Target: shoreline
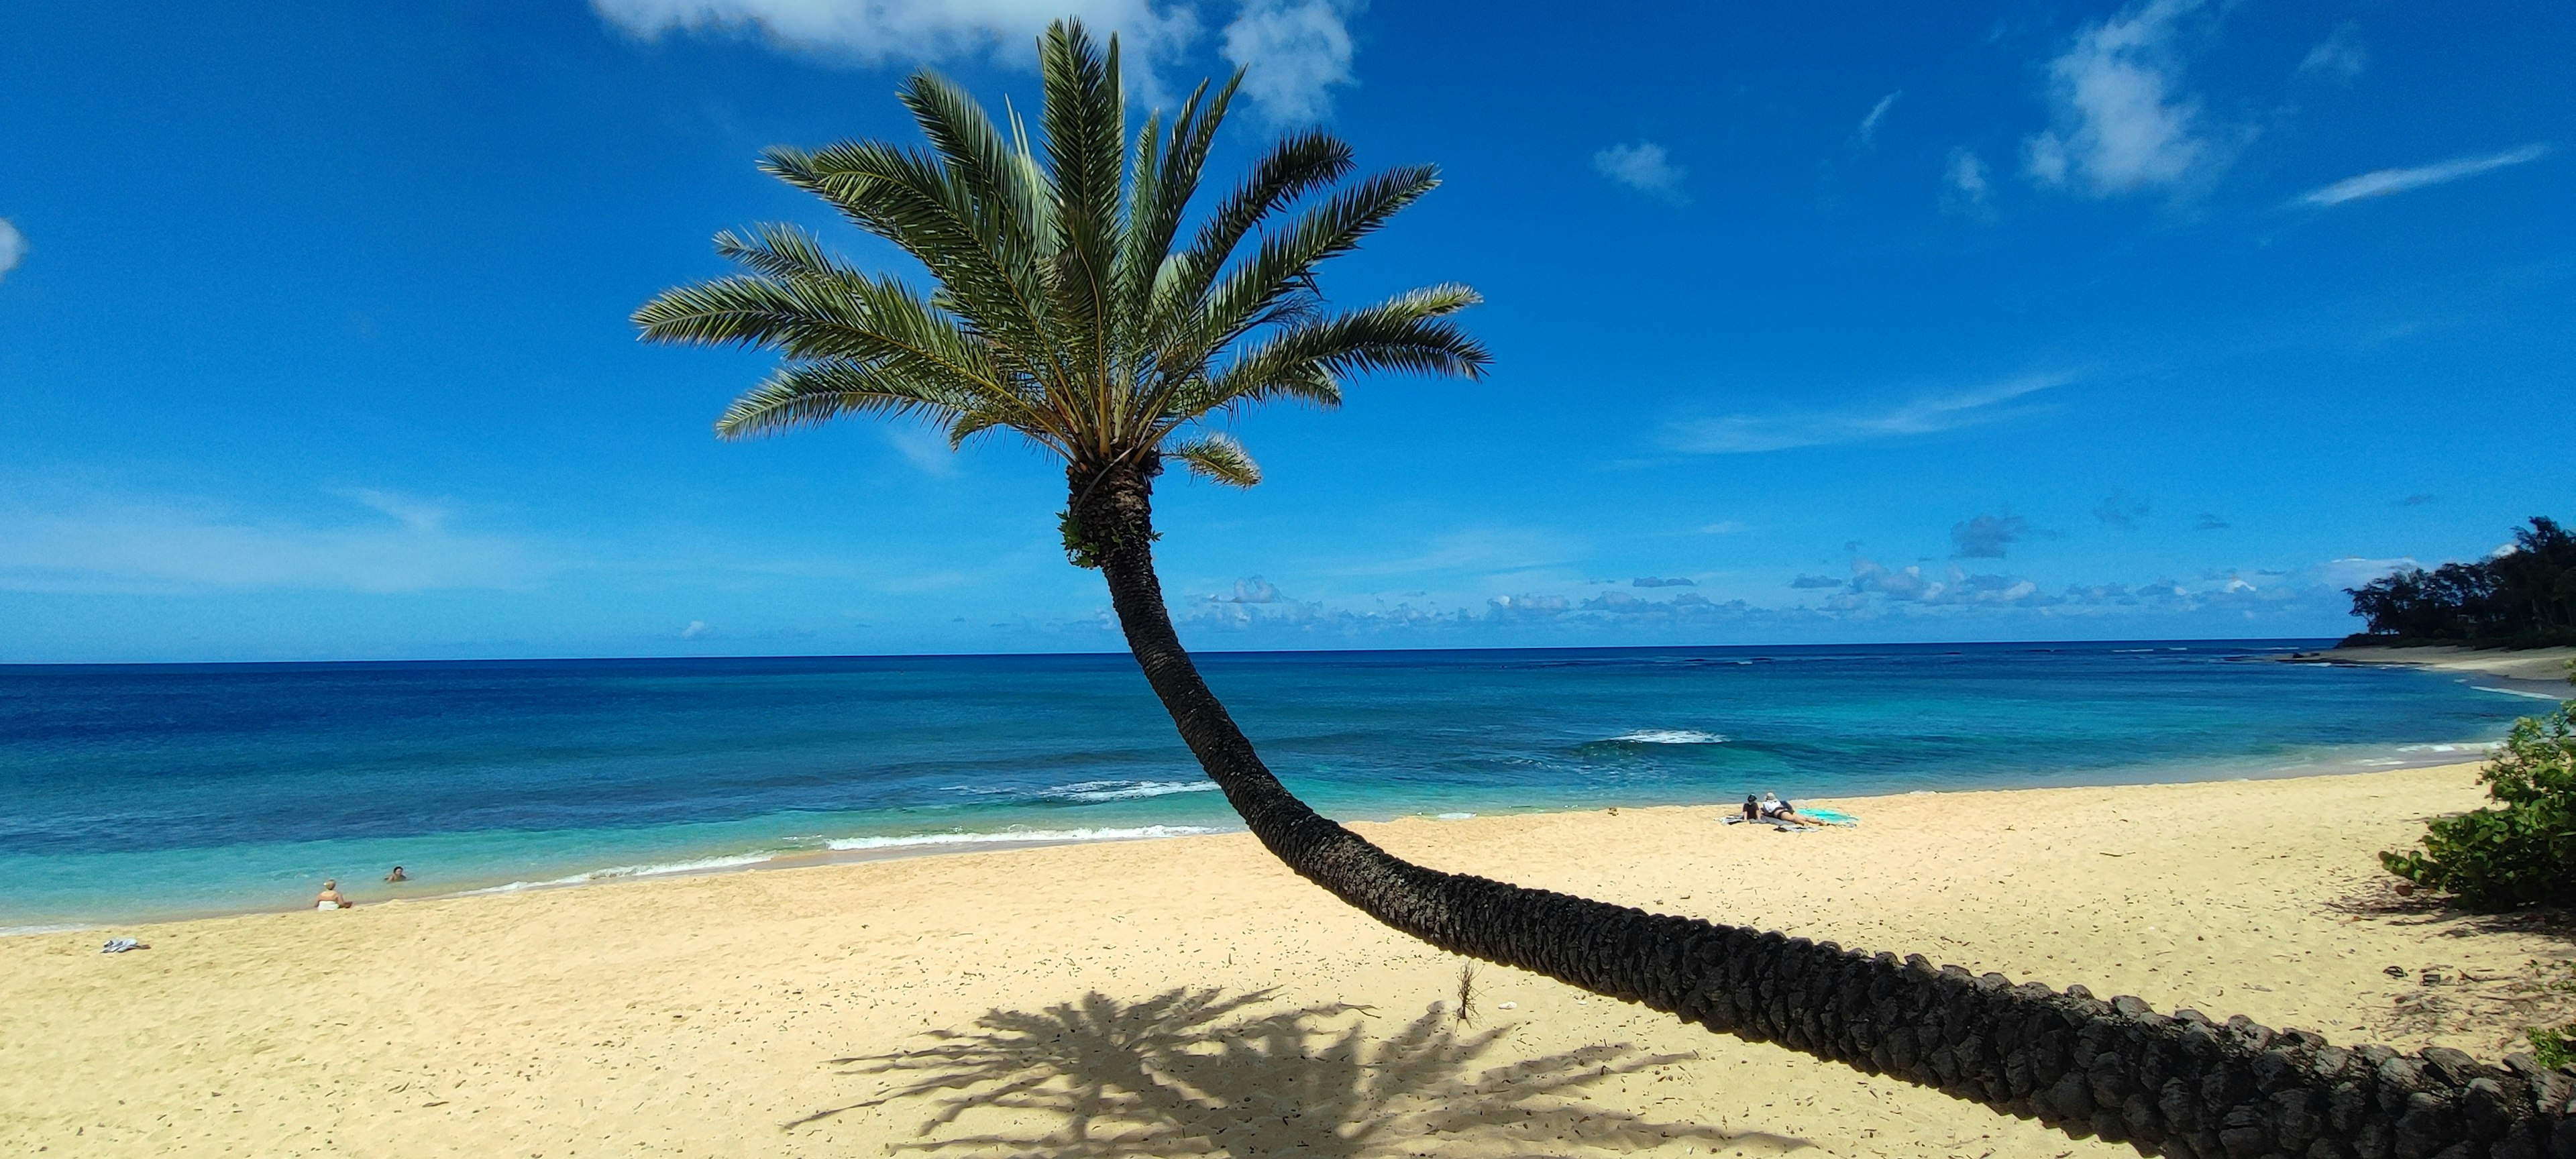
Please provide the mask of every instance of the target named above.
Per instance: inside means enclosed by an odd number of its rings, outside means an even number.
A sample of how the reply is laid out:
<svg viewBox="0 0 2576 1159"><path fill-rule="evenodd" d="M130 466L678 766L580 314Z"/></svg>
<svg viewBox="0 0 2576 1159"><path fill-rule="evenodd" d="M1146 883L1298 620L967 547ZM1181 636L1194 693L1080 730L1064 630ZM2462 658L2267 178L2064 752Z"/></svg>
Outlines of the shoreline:
<svg viewBox="0 0 2576 1159"><path fill-rule="evenodd" d="M1155 824L1094 837L1035 832L1020 840L1007 831L921 834L897 838L843 839L877 842L861 846L717 853L648 864L607 866L548 879L381 896L360 894L353 909L556 892L657 881L1066 847L1112 846L1244 833L1240 820L1230 816L1219 825ZM2357 776L2452 766L2468 755L2482 761L2495 742L2468 741L2398 746L2419 751L2355 769L2296 763L2268 769L2212 768L2206 761L2105 770L2107 776L2011 785L1893 790L1885 793L1797 796L1795 800L1866 809L1873 803L1916 797L2286 781L2318 777ZM1716 809L1722 814L1733 811L1731 799L1606 804L1583 808L1495 808L1480 812L1414 812L1340 819L1347 825L1362 826L1411 822L1444 823L1463 820L1575 816L1598 812ZM175 911L141 917L0 927L0 943L14 938L87 931L132 930L205 920L311 912L310 905L272 905ZM2136 774L2196 770L2198 775L2175 777ZM360 883L358 891L378 890L382 883Z"/></svg>
<svg viewBox="0 0 2576 1159"><path fill-rule="evenodd" d="M2126 1146L2077 1139L1940 1094L1703 1030L1512 970L1478 970L1474 1021L1457 1018L1460 960L1391 932L1288 872L1243 832L627 881L617 889L533 891L316 913L257 914L154 926L148 951L103 956L88 933L0 940L0 1151L56 1155L515 1152L802 1157L949 1149L1025 1154L1087 1141L1155 1154L1402 1147L1437 1130L1442 1155L1700 1153L2111 1159ZM2556 1024L2576 1011L2513 1004L2527 962L2564 959L2565 929L2445 914L2390 895L2374 853L2420 836L2424 817L2478 804L2474 765L2293 778L1816 799L1861 813L1862 826L1792 835L1718 823L1697 806L1355 824L1394 853L1437 868L2033 980L2322 1032L2337 1044L2443 1045L2492 1059L2519 1025ZM1170 1074L1207 1097L1170 1098L1137 1075ZM1019 1079L1030 1098L981 1097Z"/></svg>
<svg viewBox="0 0 2576 1159"><path fill-rule="evenodd" d="M2552 699L2576 698L2576 688L2569 687L2569 664L2576 661L2576 646L2517 650L2479 649L2458 645L2425 645L2400 647L2381 645L2341 646L2268 658L2274 662L2412 668L2471 673L2492 677L2516 685L2515 692L2554 692Z"/></svg>

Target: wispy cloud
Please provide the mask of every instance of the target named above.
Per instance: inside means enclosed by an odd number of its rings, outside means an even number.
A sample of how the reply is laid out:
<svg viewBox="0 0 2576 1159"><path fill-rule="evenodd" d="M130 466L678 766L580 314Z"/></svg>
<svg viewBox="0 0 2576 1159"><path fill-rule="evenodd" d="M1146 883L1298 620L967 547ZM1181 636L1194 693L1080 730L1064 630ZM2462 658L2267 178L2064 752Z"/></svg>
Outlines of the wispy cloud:
<svg viewBox="0 0 2576 1159"><path fill-rule="evenodd" d="M1883 409L1773 414L1740 414L1675 423L1669 440L1676 450L1706 454L1754 453L1812 446L1835 445L1934 433L2002 420L2021 412L2010 403L2074 381L2070 375L2033 375L1998 382L1963 391L1920 396Z"/></svg>
<svg viewBox="0 0 2576 1159"><path fill-rule="evenodd" d="M1989 169L1985 162L1974 152L1963 147L1951 149L1942 177L1943 205L1947 208L1981 218L1991 218Z"/></svg>
<svg viewBox="0 0 2576 1159"><path fill-rule="evenodd" d="M2131 499L2120 491L2115 491L2101 502L2094 510L2097 519L2107 526L2126 531L2135 530L2137 521L2151 515L2151 508L2146 502Z"/></svg>
<svg viewBox="0 0 2576 1159"><path fill-rule="evenodd" d="M0 218L0 279L4 277L22 261L28 247L24 236L9 219Z"/></svg>
<svg viewBox="0 0 2576 1159"><path fill-rule="evenodd" d="M925 427L900 425L880 426L881 437L911 465L927 474L944 477L956 475L960 456L950 446L945 434Z"/></svg>
<svg viewBox="0 0 2576 1159"><path fill-rule="evenodd" d="M1032 58L1028 47L1052 19L1079 17L1097 32L1119 34L1127 77L1143 101L1168 106L1171 96L1159 82L1157 68L1170 66L1203 32L1194 6L1148 0L592 0L593 8L610 24L648 39L676 31L756 36L776 47L870 66L978 57L1022 67ZM1311 120L1329 114L1331 89L1352 83L1353 43L1346 24L1348 5L1338 0L1248 0L1220 35L1219 51L1233 64L1248 69L1243 93L1270 118L1281 121Z"/></svg>
<svg viewBox="0 0 2576 1159"><path fill-rule="evenodd" d="M1953 525L1949 532L1953 543L1953 559L2004 558L2010 545L2038 534L2026 518L2006 511L2002 514L1979 514L1969 520Z"/></svg>
<svg viewBox="0 0 2576 1159"><path fill-rule="evenodd" d="M2536 160L2552 152L2550 145L2535 143L2504 152L2459 158L2420 167L2377 170L2339 181L2301 195L2295 203L2328 208L2357 200L2385 196L2457 180Z"/></svg>
<svg viewBox="0 0 2576 1159"><path fill-rule="evenodd" d="M2222 151L2203 133L2198 101L2183 90L2180 54L2174 43L2180 19L2200 7L2200 0L2148 0L2080 32L2070 49L2049 64L2052 127L2025 140L2026 171L2043 186L2076 188L2098 197L2179 184L2220 162Z"/></svg>
<svg viewBox="0 0 2576 1159"><path fill-rule="evenodd" d="M1243 90L1274 122L1315 121L1330 114L1332 88L1355 83L1353 72L1354 45L1346 24L1345 6L1330 0L1249 0L1221 35L1221 52L1228 61L1246 70Z"/></svg>
<svg viewBox="0 0 2576 1159"><path fill-rule="evenodd" d="M1675 200L1682 198L1681 187L1687 171L1683 167L1673 164L1663 146L1650 141L1641 141L1633 144L1614 145L1594 153L1593 162L1596 171L1616 182L1644 192Z"/></svg>
<svg viewBox="0 0 2576 1159"><path fill-rule="evenodd" d="M2367 65L2367 53L2360 41L2358 25L2347 22L2338 27L2323 41L2310 50L2303 59L2298 69L2300 75L2320 75L2348 81L2358 76Z"/></svg>
<svg viewBox="0 0 2576 1159"><path fill-rule="evenodd" d="M1858 125L1857 135L1862 148L1875 148L1875 134L1881 123L1892 107L1902 95L1902 89L1889 93L1876 102Z"/></svg>
<svg viewBox="0 0 2576 1159"><path fill-rule="evenodd" d="M2232 524L2214 513L2201 512L2196 519L2192 528L2197 531L2210 531L2231 529Z"/></svg>
<svg viewBox="0 0 2576 1159"><path fill-rule="evenodd" d="M543 570L526 547L508 538L456 532L447 527L448 511L434 504L387 491L358 490L339 493L375 517L323 522L216 510L202 503L164 498L92 498L59 504L12 502L0 518L0 588L19 591L169 593L221 590L331 590L386 593L462 588L510 588L530 582Z"/></svg>

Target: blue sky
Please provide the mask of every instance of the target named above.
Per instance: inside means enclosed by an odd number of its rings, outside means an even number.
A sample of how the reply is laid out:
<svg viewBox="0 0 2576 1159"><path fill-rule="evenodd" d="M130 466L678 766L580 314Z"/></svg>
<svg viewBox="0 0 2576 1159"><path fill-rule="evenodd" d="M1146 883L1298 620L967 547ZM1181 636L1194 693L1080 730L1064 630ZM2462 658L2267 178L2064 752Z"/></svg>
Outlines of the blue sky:
<svg viewBox="0 0 2576 1159"><path fill-rule="evenodd" d="M1031 37L1064 10L1123 31L1146 100L1243 63L1252 97L1218 163L1229 173L1279 127L1325 121L1371 166L1436 162L1447 184L1326 280L1336 301L1457 279L1489 299L1467 317L1498 358L1487 382L1355 382L1340 412L1260 412L1237 426L1269 477L1248 494L1172 478L1162 490L1162 572L1194 647L1421 647L2324 635L2353 630L2339 590L2395 563L2481 556L2528 514L2576 515L2565 432L2576 427L2576 130L2576 11L2566 6L2228 3L1597 7L1125 0L607 0L423 5L15 5L0 68L0 661L57 661L1114 649L1098 576L1067 565L1054 538L1061 476L1001 441L951 455L924 431L863 425L720 445L708 424L767 364L758 354L642 347L625 316L658 289L722 272L708 235L760 219L808 222L867 264L901 264L751 166L763 146L913 135L890 93L908 70L936 66L987 97L1034 104Z"/></svg>

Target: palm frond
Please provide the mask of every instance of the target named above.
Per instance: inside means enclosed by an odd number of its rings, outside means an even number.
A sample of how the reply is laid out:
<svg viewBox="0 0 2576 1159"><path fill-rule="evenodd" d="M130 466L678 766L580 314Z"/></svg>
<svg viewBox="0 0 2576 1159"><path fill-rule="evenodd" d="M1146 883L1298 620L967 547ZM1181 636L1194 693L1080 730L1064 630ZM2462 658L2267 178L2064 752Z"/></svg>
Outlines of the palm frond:
<svg viewBox="0 0 2576 1159"><path fill-rule="evenodd" d="M1295 321L1298 293L1311 289L1317 264L1355 249L1362 239L1437 185L1436 170L1426 165L1389 170L1342 191L1302 215L1290 228L1265 239L1255 254L1236 266L1211 290L1196 317L1177 331L1161 355L1165 368L1201 364L1248 331L1267 323Z"/></svg>
<svg viewBox="0 0 2576 1159"><path fill-rule="evenodd" d="M736 399L715 424L720 438L737 439L814 425L847 415L918 416L949 426L975 410L974 401L911 378L860 363L830 360L791 364L777 369L759 386Z"/></svg>
<svg viewBox="0 0 2576 1159"><path fill-rule="evenodd" d="M1238 441L1222 433L1211 432L1196 438L1172 445L1163 452L1168 457L1180 461L1194 474L1211 481L1235 487L1248 488L1261 482L1261 471Z"/></svg>
<svg viewBox="0 0 2576 1159"><path fill-rule="evenodd" d="M1202 225L1189 249L1167 261L1154 290L1157 345L1167 327L1194 310L1244 239L1271 214L1341 179L1353 166L1350 146L1321 131L1306 131L1278 141L1239 186ZM1222 106L1211 112L1207 131L1212 134ZM1239 72L1224 94L1230 97L1243 75Z"/></svg>

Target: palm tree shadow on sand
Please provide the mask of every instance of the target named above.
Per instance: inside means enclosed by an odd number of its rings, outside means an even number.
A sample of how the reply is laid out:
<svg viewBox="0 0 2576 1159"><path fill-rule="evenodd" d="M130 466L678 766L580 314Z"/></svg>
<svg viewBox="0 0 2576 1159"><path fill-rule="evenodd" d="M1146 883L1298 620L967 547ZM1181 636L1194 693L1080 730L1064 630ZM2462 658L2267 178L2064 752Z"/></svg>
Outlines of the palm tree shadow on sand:
<svg viewBox="0 0 2576 1159"><path fill-rule="evenodd" d="M1529 1154L1565 1146L1641 1150L1693 1141L1706 1150L1765 1156L1810 1145L1792 1136L1663 1121L1583 1101L1594 1086L1696 1057L1650 1054L1622 1043L1485 1066L1511 1032L1508 1027L1466 1031L1438 1004L1388 1036L1370 1035L1371 1010L1342 1003L1266 1011L1276 992L1178 988L1130 1005L1096 993L1037 1012L993 1010L977 1020L976 1031L935 1031L922 1049L831 1060L848 1076L888 1075L889 1088L870 1099L787 1123L789 1130L849 1111L928 1097L937 1109L903 1149L1082 1156L1287 1155L1329 1157ZM1024 1131L944 1135L973 1112L1002 1112Z"/></svg>

